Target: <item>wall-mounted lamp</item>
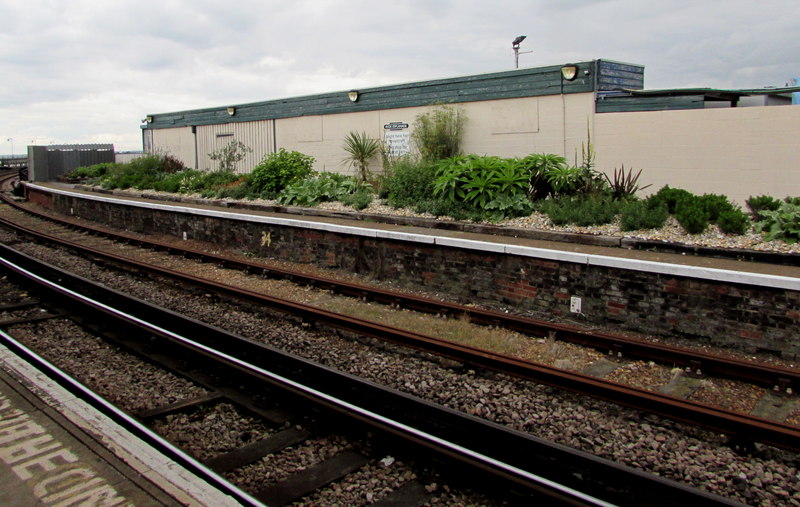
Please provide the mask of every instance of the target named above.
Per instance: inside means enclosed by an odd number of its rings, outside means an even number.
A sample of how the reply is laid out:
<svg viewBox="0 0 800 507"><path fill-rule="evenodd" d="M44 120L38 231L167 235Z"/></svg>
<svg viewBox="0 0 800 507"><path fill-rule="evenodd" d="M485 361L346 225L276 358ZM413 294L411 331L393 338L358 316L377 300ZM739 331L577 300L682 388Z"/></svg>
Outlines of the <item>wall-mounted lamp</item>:
<svg viewBox="0 0 800 507"><path fill-rule="evenodd" d="M153 116L148 115L145 119L145 122L150 123L154 122L153 121Z"/></svg>
<svg viewBox="0 0 800 507"><path fill-rule="evenodd" d="M578 70L578 66L573 64L570 64L562 66L561 71L563 78L568 81L572 81L576 78Z"/></svg>
<svg viewBox="0 0 800 507"><path fill-rule="evenodd" d="M236 111L236 108L234 107L227 107L227 113L230 117L231 116L235 115Z"/></svg>
<svg viewBox="0 0 800 507"><path fill-rule="evenodd" d="M348 92L349 101L350 100L351 102L355 102L358 100L359 96L359 92L356 90L352 90Z"/></svg>

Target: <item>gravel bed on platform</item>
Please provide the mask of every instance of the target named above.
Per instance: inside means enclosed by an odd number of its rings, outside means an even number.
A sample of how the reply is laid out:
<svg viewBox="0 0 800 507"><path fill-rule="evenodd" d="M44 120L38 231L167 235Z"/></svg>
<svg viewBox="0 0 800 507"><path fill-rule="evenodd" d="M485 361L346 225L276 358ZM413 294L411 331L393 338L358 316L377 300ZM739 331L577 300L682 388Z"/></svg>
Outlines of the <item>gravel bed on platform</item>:
<svg viewBox="0 0 800 507"><path fill-rule="evenodd" d="M684 230L673 216L669 217L664 228L632 231L621 231L619 219L610 224L585 227L573 225L558 226L553 224L546 215L536 212L528 216L503 220L497 223L484 222L488 225L591 235L601 235L613 237L641 239L698 246L733 249L748 249L762 251L789 253L800 253L800 243L790 244L778 240L765 241L762 235L751 229L742 235L729 235L721 232L717 225L711 224L702 234L689 234ZM418 213L409 208L396 208L389 206L384 199L375 199L366 209L358 210L337 201L317 204L317 209L328 211L345 212L402 217L426 218L437 221L450 222L455 220L449 217L438 217L425 213ZM162 192L130 189L126 190L114 190L115 194L136 196L140 197L144 195L154 199L164 198L173 199L178 198L203 202L209 201L198 194L183 194L179 195ZM276 200L255 199L246 201L251 204L267 206L282 206ZM230 203L236 201L232 199L223 199L219 201Z"/></svg>
<svg viewBox="0 0 800 507"><path fill-rule="evenodd" d="M285 319L273 319L263 314L255 314L235 305L214 302L212 298L190 294L185 288L159 285L100 269L88 261L34 245L26 245L26 249L54 264L69 266L70 270L155 303L308 358L423 398L628 465L703 488L712 492L757 505L800 505L800 478L796 466L798 455L763 446L756 455L739 455L728 447L720 436L607 403L577 396L533 383L498 375L452 369L448 363L426 358L378 343L362 344L340 338L329 333L317 332L297 326Z"/></svg>

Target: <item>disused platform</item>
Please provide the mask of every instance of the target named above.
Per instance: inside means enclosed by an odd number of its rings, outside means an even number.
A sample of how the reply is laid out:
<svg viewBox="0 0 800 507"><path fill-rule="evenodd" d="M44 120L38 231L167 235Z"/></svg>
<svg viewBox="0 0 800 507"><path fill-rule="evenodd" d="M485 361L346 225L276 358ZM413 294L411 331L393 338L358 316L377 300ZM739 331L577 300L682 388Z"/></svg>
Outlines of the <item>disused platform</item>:
<svg viewBox="0 0 800 507"><path fill-rule="evenodd" d="M432 219L397 219L359 214L341 214L296 208L279 210L248 203L176 198L145 191L138 195L89 192L69 184L51 183L26 184L28 200L53 211L121 229L213 243L259 257L306 263L355 272L380 280L391 280L396 286L439 293L460 302L501 306L517 312L593 325L612 326L635 332L709 340L712 344L778 353L788 358L800 356L797 331L800 327L800 255L783 256L784 263L746 261L747 252L721 258L688 251L673 253L632 248L627 239L595 236L568 237L546 231L519 231L476 224L444 224Z"/></svg>
<svg viewBox="0 0 800 507"><path fill-rule="evenodd" d="M20 507L46 505L216 505L240 505L164 456L59 386L32 366L0 344L0 505L12 505Z"/></svg>

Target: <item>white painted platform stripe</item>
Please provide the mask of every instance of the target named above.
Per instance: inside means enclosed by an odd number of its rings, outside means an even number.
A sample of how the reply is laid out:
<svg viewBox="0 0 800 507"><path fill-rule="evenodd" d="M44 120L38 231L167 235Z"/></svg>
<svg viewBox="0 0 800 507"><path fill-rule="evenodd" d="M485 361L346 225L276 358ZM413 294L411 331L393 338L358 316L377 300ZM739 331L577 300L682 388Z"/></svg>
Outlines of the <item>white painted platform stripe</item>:
<svg viewBox="0 0 800 507"><path fill-rule="evenodd" d="M383 238L416 243L434 244L449 247L530 257L561 262L566 262L644 272L652 272L664 275L798 291L800 287L800 278L744 272L624 258L505 244L501 242L490 242L456 238L431 234L408 233L326 223L305 220L264 216L194 207L190 205L178 206L167 204L145 202L87 194L33 184L27 186L47 192L103 202L113 203L150 209L281 226L303 228L364 237Z"/></svg>

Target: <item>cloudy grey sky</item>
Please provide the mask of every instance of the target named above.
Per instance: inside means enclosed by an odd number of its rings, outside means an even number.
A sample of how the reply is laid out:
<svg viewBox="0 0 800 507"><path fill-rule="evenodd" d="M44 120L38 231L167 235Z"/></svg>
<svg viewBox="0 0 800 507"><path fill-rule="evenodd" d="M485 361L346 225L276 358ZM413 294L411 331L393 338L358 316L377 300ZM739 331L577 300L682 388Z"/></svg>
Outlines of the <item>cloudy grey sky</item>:
<svg viewBox="0 0 800 507"><path fill-rule="evenodd" d="M141 149L140 122L147 114L265 100L324 92L513 69L512 39L518 35L528 35L520 50L534 52L520 55L520 67L534 67L600 58L644 64L646 88L695 87L741 88L784 85L800 73L800 3L796 0L657 0L483 0L296 0L292 1L254 0L0 0L0 126L0 154L15 153L24 153L26 144L113 142L119 151Z"/></svg>

